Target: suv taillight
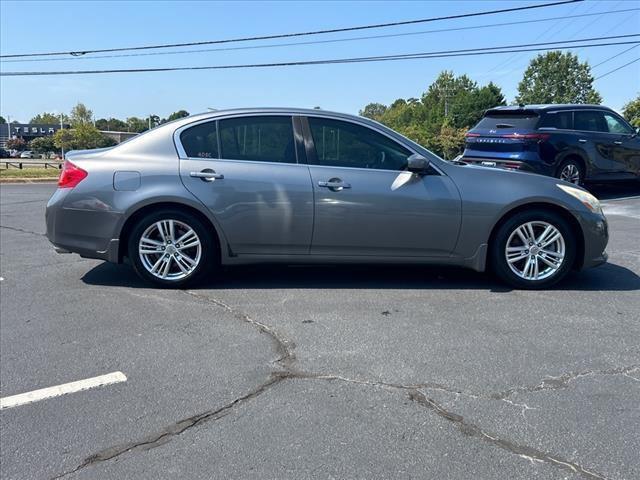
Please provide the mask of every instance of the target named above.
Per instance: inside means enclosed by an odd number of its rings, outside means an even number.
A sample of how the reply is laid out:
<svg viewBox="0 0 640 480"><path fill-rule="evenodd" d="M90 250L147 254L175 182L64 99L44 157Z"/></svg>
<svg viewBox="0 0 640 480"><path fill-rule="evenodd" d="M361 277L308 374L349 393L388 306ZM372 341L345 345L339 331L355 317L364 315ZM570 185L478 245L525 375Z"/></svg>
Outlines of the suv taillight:
<svg viewBox="0 0 640 480"><path fill-rule="evenodd" d="M88 176L88 172L79 167L67 160L65 160L63 164L62 170L58 182L58 188L73 188L76 186L84 179Z"/></svg>
<svg viewBox="0 0 640 480"><path fill-rule="evenodd" d="M525 134L512 133L510 134L501 135L502 137L507 138L519 140L540 141L544 141L548 139L550 135L545 133L541 134L537 133Z"/></svg>

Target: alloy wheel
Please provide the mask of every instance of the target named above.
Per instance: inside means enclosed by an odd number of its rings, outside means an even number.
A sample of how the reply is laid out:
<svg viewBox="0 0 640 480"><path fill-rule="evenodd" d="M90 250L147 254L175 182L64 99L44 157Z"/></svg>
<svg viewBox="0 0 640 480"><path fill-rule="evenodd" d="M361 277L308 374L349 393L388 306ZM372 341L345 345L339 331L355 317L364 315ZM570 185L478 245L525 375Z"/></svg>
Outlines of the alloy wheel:
<svg viewBox="0 0 640 480"><path fill-rule="evenodd" d="M572 163L569 163L562 168L560 175L560 179L577 185L580 183L580 172L579 167Z"/></svg>
<svg viewBox="0 0 640 480"><path fill-rule="evenodd" d="M531 221L521 225L513 231L506 242L505 255L507 263L512 271L521 278L530 281L542 280L551 277L557 273L563 264L566 252L565 241L559 229L549 223L542 221Z"/></svg>
<svg viewBox="0 0 640 480"><path fill-rule="evenodd" d="M192 274L199 265L202 254L202 247L200 239L194 229L185 223L174 219L167 219L158 221L150 225L141 235L138 246L139 257L144 268L151 274L159 279L173 281L181 280Z"/></svg>

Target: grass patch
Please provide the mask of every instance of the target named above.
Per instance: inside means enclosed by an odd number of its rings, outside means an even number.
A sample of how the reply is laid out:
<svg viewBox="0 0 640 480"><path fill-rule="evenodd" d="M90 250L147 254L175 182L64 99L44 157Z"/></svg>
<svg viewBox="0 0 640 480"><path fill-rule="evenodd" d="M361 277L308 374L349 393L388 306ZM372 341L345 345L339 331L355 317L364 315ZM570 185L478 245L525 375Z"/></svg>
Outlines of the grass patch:
<svg viewBox="0 0 640 480"><path fill-rule="evenodd" d="M60 170L55 168L31 167L21 169L13 168L8 169L4 168L0 169L0 178L5 179L15 178L18 179L26 179L49 178L56 178L60 175Z"/></svg>

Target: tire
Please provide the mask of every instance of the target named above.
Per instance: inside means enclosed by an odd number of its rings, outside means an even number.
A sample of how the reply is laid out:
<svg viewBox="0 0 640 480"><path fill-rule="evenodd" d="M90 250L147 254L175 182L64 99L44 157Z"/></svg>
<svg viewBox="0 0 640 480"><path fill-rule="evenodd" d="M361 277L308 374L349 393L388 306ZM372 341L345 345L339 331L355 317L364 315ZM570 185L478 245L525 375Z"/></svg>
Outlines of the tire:
<svg viewBox="0 0 640 480"><path fill-rule="evenodd" d="M576 255L576 238L568 222L560 214L550 211L536 209L517 213L500 225L490 246L490 266L499 279L512 286L521 289L542 289L550 287L563 279L572 268ZM533 236L536 240L532 243L528 225L533 229ZM545 242L551 241L557 232L560 236L556 240L545 245Z"/></svg>
<svg viewBox="0 0 640 480"><path fill-rule="evenodd" d="M217 245L210 231L199 218L192 214L178 209L164 209L148 215L139 220L133 228L128 240L128 255L135 271L142 279L156 286L164 288L183 288L196 283L206 277L217 263ZM146 238L141 245L142 237ZM170 232L173 224L173 234Z"/></svg>
<svg viewBox="0 0 640 480"><path fill-rule="evenodd" d="M559 166L556 173L556 177L560 179L576 185L582 185L584 181L585 175L584 167L582 165L580 161L570 158L563 161Z"/></svg>

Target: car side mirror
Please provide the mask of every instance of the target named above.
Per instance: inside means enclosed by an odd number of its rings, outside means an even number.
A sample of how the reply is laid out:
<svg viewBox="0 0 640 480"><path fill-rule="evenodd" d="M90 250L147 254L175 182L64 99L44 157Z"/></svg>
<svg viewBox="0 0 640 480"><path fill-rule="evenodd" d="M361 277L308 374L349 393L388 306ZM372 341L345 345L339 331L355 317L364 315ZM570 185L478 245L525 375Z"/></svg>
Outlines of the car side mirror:
<svg viewBox="0 0 640 480"><path fill-rule="evenodd" d="M425 175L429 169L430 161L426 158L418 154L414 154L409 156L407 160L407 171L414 173L418 175Z"/></svg>

